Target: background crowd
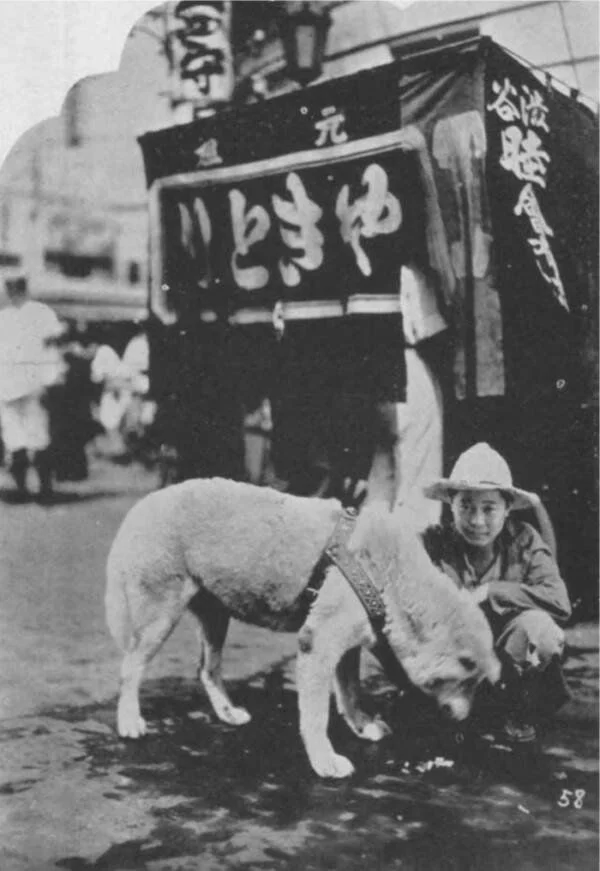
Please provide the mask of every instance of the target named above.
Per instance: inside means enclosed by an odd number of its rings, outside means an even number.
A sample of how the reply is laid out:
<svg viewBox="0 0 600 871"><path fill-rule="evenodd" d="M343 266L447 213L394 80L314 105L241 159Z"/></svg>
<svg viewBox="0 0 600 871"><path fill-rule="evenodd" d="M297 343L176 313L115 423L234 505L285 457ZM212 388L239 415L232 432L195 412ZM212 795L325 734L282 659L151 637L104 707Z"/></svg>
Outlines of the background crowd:
<svg viewBox="0 0 600 871"><path fill-rule="evenodd" d="M52 501L55 482L86 480L89 474L89 457L92 451L120 461L144 457L147 435L154 416L154 406L148 399L148 343L142 326L134 324L121 336L113 330L109 340L105 326L60 320L48 305L30 298L26 278L18 277L6 282L7 305L0 311L0 441L4 463L14 479L18 497L26 498L31 490L42 501ZM37 482L29 469L35 470Z"/></svg>

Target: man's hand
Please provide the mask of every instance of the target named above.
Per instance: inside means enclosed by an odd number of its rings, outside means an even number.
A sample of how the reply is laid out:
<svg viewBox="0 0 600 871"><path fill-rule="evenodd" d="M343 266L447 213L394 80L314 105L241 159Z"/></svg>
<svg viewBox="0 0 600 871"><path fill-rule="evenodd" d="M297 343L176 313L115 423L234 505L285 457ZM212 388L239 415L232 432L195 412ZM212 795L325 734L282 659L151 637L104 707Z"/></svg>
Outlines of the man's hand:
<svg viewBox="0 0 600 871"><path fill-rule="evenodd" d="M470 591L472 596L474 600L477 604L481 604L486 601L488 597L489 587L489 583L485 583Z"/></svg>

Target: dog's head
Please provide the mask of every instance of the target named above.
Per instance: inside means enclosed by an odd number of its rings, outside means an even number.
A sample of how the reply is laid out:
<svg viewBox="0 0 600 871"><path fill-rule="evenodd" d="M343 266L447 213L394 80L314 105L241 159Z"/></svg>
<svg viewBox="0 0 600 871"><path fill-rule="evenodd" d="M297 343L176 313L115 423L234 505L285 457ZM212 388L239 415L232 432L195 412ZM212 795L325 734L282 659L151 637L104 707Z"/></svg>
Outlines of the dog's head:
<svg viewBox="0 0 600 871"><path fill-rule="evenodd" d="M402 639L400 660L408 676L416 687L435 700L443 714L450 719L459 721L466 719L470 712L477 688L486 681L493 685L500 679L501 665L494 652L492 631L483 613L466 592L451 589L443 619L434 618L428 621L405 619L401 629ZM390 635L395 635L394 626Z"/></svg>
<svg viewBox="0 0 600 871"><path fill-rule="evenodd" d="M435 699L443 715L452 720L460 721L468 718L477 688L485 679L493 684L500 679L500 664L491 649L485 659L485 668L482 668L482 663L475 658L471 652L466 652L450 657L445 657L440 661L421 664L422 679L416 683L424 693Z"/></svg>
<svg viewBox="0 0 600 871"><path fill-rule="evenodd" d="M373 577L378 579L386 607L386 625L384 630L391 651L412 683L429 696L435 699L443 713L454 720L464 720L469 714L477 687L485 680L495 684L500 677L500 665L495 654L491 629L482 611L466 591L461 590L431 562L420 539L400 513L381 515L371 508L362 514L354 545Z"/></svg>

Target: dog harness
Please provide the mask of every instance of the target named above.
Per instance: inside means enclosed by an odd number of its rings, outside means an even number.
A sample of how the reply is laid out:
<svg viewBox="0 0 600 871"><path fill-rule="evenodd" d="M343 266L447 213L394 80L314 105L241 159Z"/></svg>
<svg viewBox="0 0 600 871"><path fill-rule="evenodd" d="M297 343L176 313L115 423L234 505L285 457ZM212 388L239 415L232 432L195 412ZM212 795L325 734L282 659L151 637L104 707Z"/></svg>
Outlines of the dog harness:
<svg viewBox="0 0 600 871"><path fill-rule="evenodd" d="M303 596L307 608L316 598L324 581L326 570L331 564L335 565L346 579L358 597L366 611L375 631L379 636L385 621L385 605L382 597L371 577L364 567L348 549L347 545L355 526L358 512L352 508L345 508L338 520L335 527L313 572L309 584L305 589Z"/></svg>
<svg viewBox="0 0 600 871"><path fill-rule="evenodd" d="M379 590L367 571L352 552L348 550L347 543L354 529L357 518L357 511L352 508L345 508L337 522L333 532L312 574L310 582L301 595L298 602L303 622L310 606L315 600L323 584L327 568L334 564L346 579L358 597L366 612L376 636L376 642L370 652L378 659L388 677L399 687L408 685L409 681L403 668L391 647L384 629L386 614L385 604Z"/></svg>

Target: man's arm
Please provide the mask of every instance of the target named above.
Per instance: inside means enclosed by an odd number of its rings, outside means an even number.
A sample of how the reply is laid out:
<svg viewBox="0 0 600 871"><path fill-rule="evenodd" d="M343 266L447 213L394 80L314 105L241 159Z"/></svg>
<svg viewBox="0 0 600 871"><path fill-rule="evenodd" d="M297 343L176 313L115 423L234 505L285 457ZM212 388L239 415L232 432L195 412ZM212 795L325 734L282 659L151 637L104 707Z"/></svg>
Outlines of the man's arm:
<svg viewBox="0 0 600 871"><path fill-rule="evenodd" d="M553 525L546 508L540 500L533 508L539 528L542 539L548 547L554 559L557 560L557 543Z"/></svg>
<svg viewBox="0 0 600 871"><path fill-rule="evenodd" d="M523 573L521 582L510 580L493 581L489 583L487 600L493 612L502 616L515 612L536 608L542 609L559 622L565 622L571 616L571 607L566 587L556 562L547 546L536 531L531 529L531 541L522 554Z"/></svg>

